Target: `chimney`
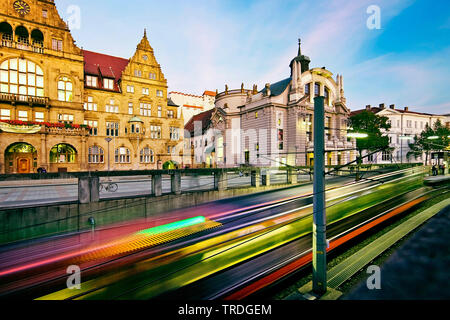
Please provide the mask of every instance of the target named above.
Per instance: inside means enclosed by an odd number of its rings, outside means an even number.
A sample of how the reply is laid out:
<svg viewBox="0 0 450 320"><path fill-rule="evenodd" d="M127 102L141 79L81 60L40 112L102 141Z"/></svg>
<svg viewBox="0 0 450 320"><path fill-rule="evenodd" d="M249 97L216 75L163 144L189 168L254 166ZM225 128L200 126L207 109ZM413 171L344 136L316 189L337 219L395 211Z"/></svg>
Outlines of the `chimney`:
<svg viewBox="0 0 450 320"><path fill-rule="evenodd" d="M381 104L379 104L379 108L384 109L385 109L385 104L383 103Z"/></svg>
<svg viewBox="0 0 450 320"><path fill-rule="evenodd" d="M409 111L409 107L405 107L404 110L405 111Z"/></svg>
<svg viewBox="0 0 450 320"><path fill-rule="evenodd" d="M366 105L366 110L370 111L371 107L371 105Z"/></svg>
<svg viewBox="0 0 450 320"><path fill-rule="evenodd" d="M390 107L390 109L395 109L395 104L391 104Z"/></svg>

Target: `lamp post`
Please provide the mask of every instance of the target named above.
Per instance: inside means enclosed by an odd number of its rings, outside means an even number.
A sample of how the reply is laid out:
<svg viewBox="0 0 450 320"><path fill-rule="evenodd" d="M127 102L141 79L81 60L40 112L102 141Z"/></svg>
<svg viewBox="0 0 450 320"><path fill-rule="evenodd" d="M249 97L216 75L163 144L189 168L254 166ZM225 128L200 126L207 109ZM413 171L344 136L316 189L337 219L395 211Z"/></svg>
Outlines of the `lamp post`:
<svg viewBox="0 0 450 320"><path fill-rule="evenodd" d="M110 151L109 144L112 140L112 138L108 137L106 138L105 139L105 140L108 144L108 171L110 171Z"/></svg>
<svg viewBox="0 0 450 320"><path fill-rule="evenodd" d="M358 139L367 138L368 136L368 134L364 133L355 132L351 132L347 134L347 137ZM359 154L357 157L357 169L355 179L357 181L361 180L360 179L360 174L359 176L360 169L360 165L362 164L362 160ZM352 129L350 128L350 130L354 130Z"/></svg>
<svg viewBox="0 0 450 320"><path fill-rule="evenodd" d="M325 200L325 170L324 162L325 150L324 127L324 96L314 97L314 163L313 202L313 292L319 295L323 295L327 290L326 257L326 249L327 245L326 236L326 223Z"/></svg>

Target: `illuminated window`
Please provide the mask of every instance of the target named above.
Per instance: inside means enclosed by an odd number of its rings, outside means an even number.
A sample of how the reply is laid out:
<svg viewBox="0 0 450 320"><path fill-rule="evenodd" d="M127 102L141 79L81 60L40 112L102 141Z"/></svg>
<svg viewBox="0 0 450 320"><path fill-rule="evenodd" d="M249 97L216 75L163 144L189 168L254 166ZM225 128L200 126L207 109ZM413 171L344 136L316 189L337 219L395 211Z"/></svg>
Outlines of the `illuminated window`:
<svg viewBox="0 0 450 320"><path fill-rule="evenodd" d="M55 146L50 150L50 162L53 163L75 163L76 159L76 155L77 153L75 149L71 146L67 144L59 144Z"/></svg>
<svg viewBox="0 0 450 320"><path fill-rule="evenodd" d="M26 111L18 111L18 119L21 121L28 121L28 112Z"/></svg>
<svg viewBox="0 0 450 320"><path fill-rule="evenodd" d="M34 63L25 59L15 58L3 61L0 65L0 93L7 93L25 95L43 97L44 95L44 75L42 69Z"/></svg>
<svg viewBox="0 0 450 320"><path fill-rule="evenodd" d="M73 87L72 83L69 78L65 77L61 77L59 81L58 82L58 99L59 101L72 102L73 100Z"/></svg>
<svg viewBox="0 0 450 320"><path fill-rule="evenodd" d="M43 122L44 120L44 113L42 112L35 112L35 121L38 122Z"/></svg>
<svg viewBox="0 0 450 320"><path fill-rule="evenodd" d="M0 119L3 120L10 120L11 118L11 111L8 109L1 109L0 115Z"/></svg>

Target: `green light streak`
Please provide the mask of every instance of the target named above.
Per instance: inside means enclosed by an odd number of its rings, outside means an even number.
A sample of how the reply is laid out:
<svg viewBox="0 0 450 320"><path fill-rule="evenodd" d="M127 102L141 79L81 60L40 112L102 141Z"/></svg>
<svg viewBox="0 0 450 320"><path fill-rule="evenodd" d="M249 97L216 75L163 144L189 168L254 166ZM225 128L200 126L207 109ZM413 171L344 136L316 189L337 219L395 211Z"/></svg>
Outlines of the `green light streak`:
<svg viewBox="0 0 450 320"><path fill-rule="evenodd" d="M167 224L139 231L135 234L144 234L149 236L153 235L167 232L179 229L198 224L206 222L205 221L205 217L201 216L197 216L199 217L195 217L179 221L174 222Z"/></svg>

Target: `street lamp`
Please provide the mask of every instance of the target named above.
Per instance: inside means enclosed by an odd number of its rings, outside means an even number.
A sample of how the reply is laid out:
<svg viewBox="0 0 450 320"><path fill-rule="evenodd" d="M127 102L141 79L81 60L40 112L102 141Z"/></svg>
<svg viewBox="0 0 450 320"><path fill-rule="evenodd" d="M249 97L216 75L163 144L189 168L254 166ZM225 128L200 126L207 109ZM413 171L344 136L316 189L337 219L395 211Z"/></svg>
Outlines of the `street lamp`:
<svg viewBox="0 0 450 320"><path fill-rule="evenodd" d="M109 144L112 140L112 138L108 137L106 138L105 139L105 140L108 144L108 171L110 171L110 151Z"/></svg>
<svg viewBox="0 0 450 320"><path fill-rule="evenodd" d="M355 132L349 132L348 134L347 132L347 137L351 138L360 139L367 138L368 136L368 134L367 133ZM359 178L359 174L361 162L362 160L360 156L357 156L357 170L355 180L357 181L361 180ZM349 128L349 130L353 130L353 128Z"/></svg>

